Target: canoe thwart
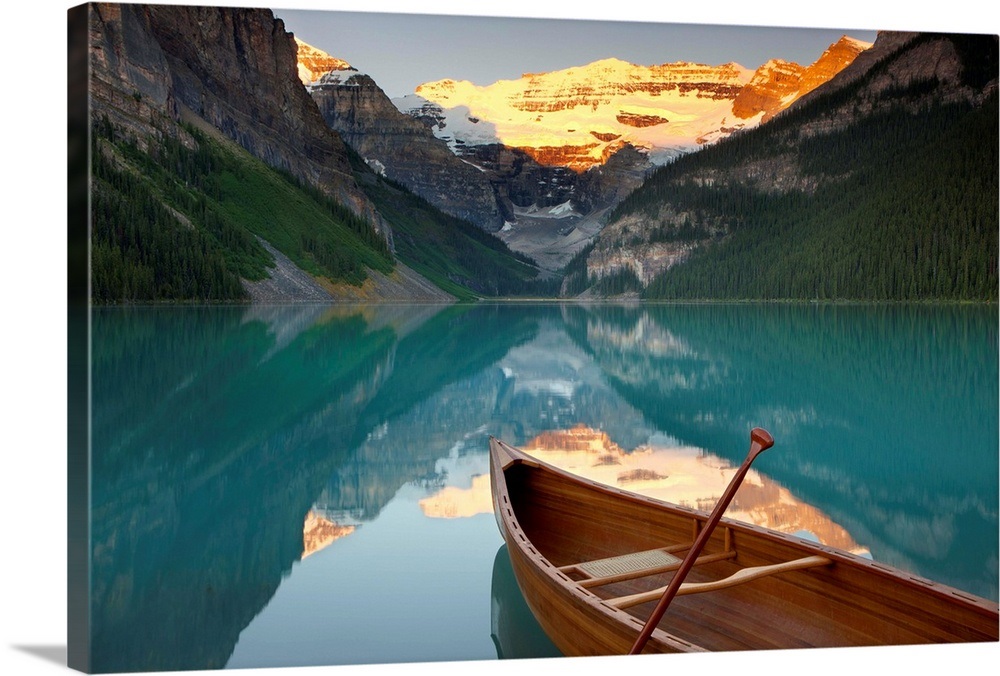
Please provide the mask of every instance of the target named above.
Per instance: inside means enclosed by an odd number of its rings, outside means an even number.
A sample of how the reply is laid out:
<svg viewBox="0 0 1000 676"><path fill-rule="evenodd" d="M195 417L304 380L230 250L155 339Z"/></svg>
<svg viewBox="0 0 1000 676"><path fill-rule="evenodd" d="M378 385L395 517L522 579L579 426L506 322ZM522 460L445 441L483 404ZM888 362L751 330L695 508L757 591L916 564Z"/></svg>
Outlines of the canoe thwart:
<svg viewBox="0 0 1000 676"><path fill-rule="evenodd" d="M764 577L785 572L829 565L833 562L824 556L809 556L791 561L770 565L745 568L738 571L729 577L710 582L696 583L683 583L677 593L678 596L682 595L707 592L731 587ZM607 599L605 603L620 609L626 608L650 601L654 601L660 598L666 589L666 586L657 589L625 596Z"/></svg>

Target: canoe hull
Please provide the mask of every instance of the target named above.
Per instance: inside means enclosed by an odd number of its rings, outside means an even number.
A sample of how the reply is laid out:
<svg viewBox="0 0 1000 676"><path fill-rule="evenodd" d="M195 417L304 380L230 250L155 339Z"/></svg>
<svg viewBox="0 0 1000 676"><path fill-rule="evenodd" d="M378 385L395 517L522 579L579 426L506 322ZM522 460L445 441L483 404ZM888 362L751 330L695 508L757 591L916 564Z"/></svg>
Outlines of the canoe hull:
<svg viewBox="0 0 1000 676"><path fill-rule="evenodd" d="M585 593L568 594L559 580L545 574L523 550L515 546L508 540L508 547L515 576L530 609L548 636L565 656L594 656L627 654L643 626L641 621L623 611L597 607L598 597ZM682 641L658 630L647 645L646 652L655 653L680 652L704 652L701 647Z"/></svg>
<svg viewBox="0 0 1000 676"><path fill-rule="evenodd" d="M515 577L527 604L544 631L564 655L573 656L619 655L627 653L642 627L642 622L628 613L606 606L597 595L568 584L569 578L554 568L528 541L513 511L504 477L504 464L511 460L499 444L491 439L491 482L493 487L494 511L498 525L506 543ZM647 652L702 652L703 648L656 630L647 645Z"/></svg>

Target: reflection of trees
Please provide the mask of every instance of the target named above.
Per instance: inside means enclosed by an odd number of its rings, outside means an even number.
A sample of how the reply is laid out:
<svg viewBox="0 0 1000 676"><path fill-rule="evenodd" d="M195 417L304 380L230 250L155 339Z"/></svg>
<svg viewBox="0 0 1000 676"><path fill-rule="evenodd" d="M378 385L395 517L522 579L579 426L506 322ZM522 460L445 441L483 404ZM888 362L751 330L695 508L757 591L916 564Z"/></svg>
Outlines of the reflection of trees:
<svg viewBox="0 0 1000 676"><path fill-rule="evenodd" d="M564 412L563 426L585 421L607 431L616 442L630 449L658 430L736 463L743 458L751 425L772 429L779 446L762 459L760 469L843 525L878 558L995 598L995 576L984 581L984 558L996 562L996 331L991 313L980 308L779 306L654 306L633 308L481 305L443 308L286 309L272 317L263 308L168 308L95 310L93 328L92 588L94 669L116 671L222 667L246 624L266 604L303 549L303 520L319 497L325 508L371 519L407 481L439 481L436 463L464 435L492 432L519 443L548 428L541 413ZM533 388L554 376L573 386L564 401ZM483 440L472 435L465 447L485 451Z"/></svg>
<svg viewBox="0 0 1000 676"><path fill-rule="evenodd" d="M366 334L365 323L356 315L316 324L298 334L285 349L268 355L274 343L261 322L241 324L242 308L196 309L163 308L94 313L94 417L92 521L93 563L93 668L114 671L223 667L242 629L265 604L302 550L302 522L324 478L343 458L346 431L354 426L358 388L375 389L393 340L390 329ZM334 347L350 340L361 345L358 351L339 353Z"/></svg>
<svg viewBox="0 0 1000 676"><path fill-rule="evenodd" d="M524 343L536 334L539 316L545 312L545 307L533 306L476 305L454 307L439 313L418 332L413 333L399 341L395 356L393 373L387 384L364 410L362 428L374 427L409 410L448 383L456 382L478 373L495 363L514 346ZM448 416L447 412L433 414Z"/></svg>
<svg viewBox="0 0 1000 676"><path fill-rule="evenodd" d="M736 463L743 459L749 429L758 424L772 431L778 443L760 467L810 503L821 505L838 521L846 524L860 541L871 543L875 557L937 579L972 582L976 593L997 597L996 577L985 579L983 561L997 561L997 371L995 308L953 306L777 305L667 305L565 310L568 332L596 359L616 389L655 426L692 445L708 449Z"/></svg>
<svg viewBox="0 0 1000 676"><path fill-rule="evenodd" d="M270 317L259 308L167 308L95 311L94 322L92 555L93 669L118 671L224 667L242 629L260 611L303 550L303 521L332 474L359 476L358 492L375 498L370 508L376 513L401 484L432 472L435 458L416 438L377 457L357 456L358 444L450 382L483 370L510 349L507 340L528 338L532 320L519 323L487 307L441 309L430 318L424 307L398 317L398 309L316 312L305 306L288 316Z"/></svg>

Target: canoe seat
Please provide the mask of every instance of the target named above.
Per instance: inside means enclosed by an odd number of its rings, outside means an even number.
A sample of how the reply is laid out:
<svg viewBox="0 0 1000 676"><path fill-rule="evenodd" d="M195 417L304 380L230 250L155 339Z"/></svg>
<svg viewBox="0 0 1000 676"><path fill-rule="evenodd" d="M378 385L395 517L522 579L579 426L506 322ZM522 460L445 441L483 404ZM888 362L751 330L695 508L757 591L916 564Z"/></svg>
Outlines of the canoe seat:
<svg viewBox="0 0 1000 676"><path fill-rule="evenodd" d="M645 577L677 570L683 560L674 555L690 548L691 544L680 544L651 550L645 550L579 563L560 566L559 570L568 574L578 574L586 577L576 582L583 588L593 588L617 582ZM726 551L700 557L695 561L695 566L736 557L736 552L732 550Z"/></svg>
<svg viewBox="0 0 1000 676"><path fill-rule="evenodd" d="M679 563L681 559L661 549L636 552L575 564L575 568L592 577L600 578L667 566Z"/></svg>

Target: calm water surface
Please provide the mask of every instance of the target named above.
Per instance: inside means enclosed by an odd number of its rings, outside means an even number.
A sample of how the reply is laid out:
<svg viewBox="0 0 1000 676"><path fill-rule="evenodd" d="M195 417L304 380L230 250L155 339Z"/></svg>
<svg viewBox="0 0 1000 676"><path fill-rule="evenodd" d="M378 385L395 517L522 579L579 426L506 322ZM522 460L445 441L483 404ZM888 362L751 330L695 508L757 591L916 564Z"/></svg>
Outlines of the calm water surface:
<svg viewBox="0 0 1000 676"><path fill-rule="evenodd" d="M998 344L996 307L753 305L574 306L513 304L470 306L140 308L95 310L93 318L93 658L99 672L492 659L557 655L523 604L491 511L486 451L490 433L598 480L708 510L747 451L749 429L766 427L777 445L761 458L728 512L733 517L817 539L995 600L998 595Z"/></svg>

